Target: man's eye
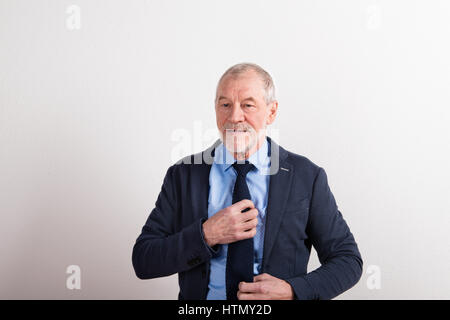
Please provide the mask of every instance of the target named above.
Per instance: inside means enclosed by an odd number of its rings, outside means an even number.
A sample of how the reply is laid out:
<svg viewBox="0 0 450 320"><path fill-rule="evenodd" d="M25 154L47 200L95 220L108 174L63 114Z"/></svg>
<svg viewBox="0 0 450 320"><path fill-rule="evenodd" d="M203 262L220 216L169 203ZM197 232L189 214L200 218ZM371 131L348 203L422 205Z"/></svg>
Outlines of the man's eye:
<svg viewBox="0 0 450 320"><path fill-rule="evenodd" d="M227 103L221 105L224 107L228 107L230 105Z"/></svg>
<svg viewBox="0 0 450 320"><path fill-rule="evenodd" d="M249 108L254 106L250 104L245 104L245 107Z"/></svg>

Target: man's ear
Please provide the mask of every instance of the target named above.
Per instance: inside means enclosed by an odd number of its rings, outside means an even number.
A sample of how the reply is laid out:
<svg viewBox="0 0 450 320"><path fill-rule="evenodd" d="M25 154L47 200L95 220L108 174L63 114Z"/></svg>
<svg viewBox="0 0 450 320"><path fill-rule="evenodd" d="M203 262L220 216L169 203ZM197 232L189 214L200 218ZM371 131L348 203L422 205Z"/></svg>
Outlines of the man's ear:
<svg viewBox="0 0 450 320"><path fill-rule="evenodd" d="M269 110L269 114L267 118L266 124L268 125L272 124L275 120L277 113L278 105L278 101L274 100L276 101L271 102L268 106Z"/></svg>

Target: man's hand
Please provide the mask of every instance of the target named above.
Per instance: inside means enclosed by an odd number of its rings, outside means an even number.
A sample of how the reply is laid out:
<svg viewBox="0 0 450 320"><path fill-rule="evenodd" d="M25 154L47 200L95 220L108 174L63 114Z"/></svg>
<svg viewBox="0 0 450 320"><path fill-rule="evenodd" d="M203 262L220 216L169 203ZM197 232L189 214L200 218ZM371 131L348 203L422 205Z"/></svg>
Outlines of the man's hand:
<svg viewBox="0 0 450 320"><path fill-rule="evenodd" d="M239 300L293 300L294 296L293 290L289 283L281 279L272 276L269 274L265 273L254 277L254 283L242 282L239 283L239 290L237 296Z"/></svg>
<svg viewBox="0 0 450 320"><path fill-rule="evenodd" d="M203 224L203 231L205 240L210 247L212 247L217 244L226 244L249 238L253 238L256 234L256 227L258 223L258 219L257 218L258 212L251 200L244 199L234 204L219 211L206 221ZM248 211L244 212L241 211L247 208L251 208Z"/></svg>

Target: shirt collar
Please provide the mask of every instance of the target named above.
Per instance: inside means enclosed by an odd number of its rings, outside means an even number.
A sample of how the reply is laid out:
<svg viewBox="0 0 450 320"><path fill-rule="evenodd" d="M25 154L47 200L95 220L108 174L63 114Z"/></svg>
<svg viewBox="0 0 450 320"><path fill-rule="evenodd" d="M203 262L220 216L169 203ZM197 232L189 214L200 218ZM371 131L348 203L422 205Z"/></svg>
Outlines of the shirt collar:
<svg viewBox="0 0 450 320"><path fill-rule="evenodd" d="M270 165L270 158L268 155L268 143L266 138L263 143L259 149L247 159L251 163L256 167L259 172L265 172ZM228 170L236 160L230 152L226 148L222 142L217 146L215 150L214 163L220 167L224 171Z"/></svg>

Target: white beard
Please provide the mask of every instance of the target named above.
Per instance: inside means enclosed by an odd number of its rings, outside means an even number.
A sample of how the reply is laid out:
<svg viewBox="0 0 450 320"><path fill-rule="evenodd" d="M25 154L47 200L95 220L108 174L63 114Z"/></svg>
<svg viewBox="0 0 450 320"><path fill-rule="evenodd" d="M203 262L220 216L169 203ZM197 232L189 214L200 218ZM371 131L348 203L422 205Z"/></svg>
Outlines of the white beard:
<svg viewBox="0 0 450 320"><path fill-rule="evenodd" d="M221 133L221 139L228 151L232 154L237 154L241 157L245 157L246 154L257 144L259 139L265 131L265 127L259 134L252 128L248 128L246 133L240 133L236 134L231 130L225 130L225 134Z"/></svg>

